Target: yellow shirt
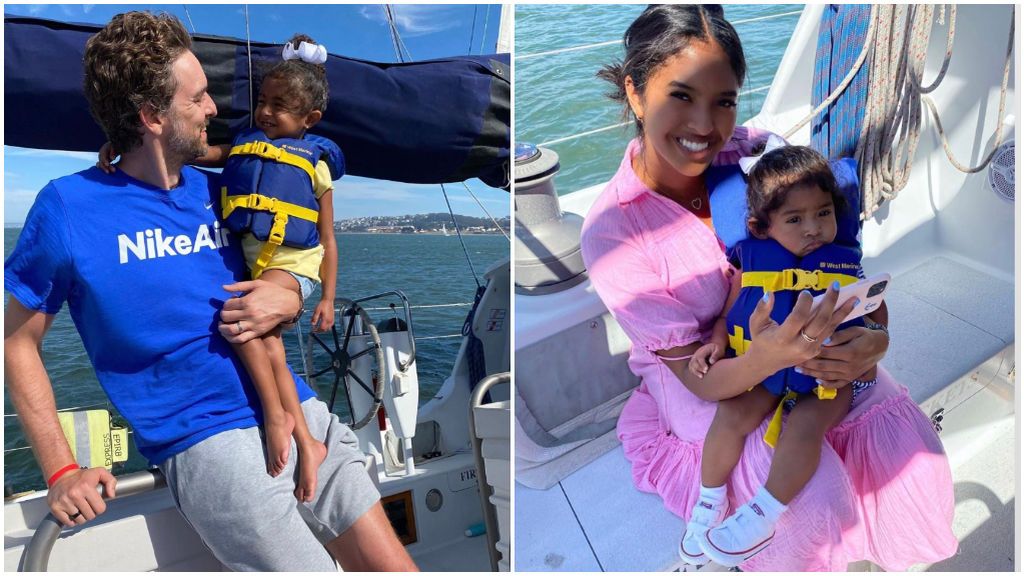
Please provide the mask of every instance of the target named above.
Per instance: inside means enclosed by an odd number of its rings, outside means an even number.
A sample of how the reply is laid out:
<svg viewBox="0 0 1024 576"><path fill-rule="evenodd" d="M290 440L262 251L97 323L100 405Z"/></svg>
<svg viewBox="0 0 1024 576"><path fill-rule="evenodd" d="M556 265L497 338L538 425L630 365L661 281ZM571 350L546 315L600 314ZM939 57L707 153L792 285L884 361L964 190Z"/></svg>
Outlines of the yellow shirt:
<svg viewBox="0 0 1024 576"><path fill-rule="evenodd" d="M323 245L307 249L289 247L283 245L278 247L265 269L281 269L319 281L319 272L324 252ZM326 193L334 189L328 165L322 160L317 162L314 172L313 182L315 195L318 200ZM242 248L250 271L257 260L264 243L256 238L251 234L245 234L242 238Z"/></svg>

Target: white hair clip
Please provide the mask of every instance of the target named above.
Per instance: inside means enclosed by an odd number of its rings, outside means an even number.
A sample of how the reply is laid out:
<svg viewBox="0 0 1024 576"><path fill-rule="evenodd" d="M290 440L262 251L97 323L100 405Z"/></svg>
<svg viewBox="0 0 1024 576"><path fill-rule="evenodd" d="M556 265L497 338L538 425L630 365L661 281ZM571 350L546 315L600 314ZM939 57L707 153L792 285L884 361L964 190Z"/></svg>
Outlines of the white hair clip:
<svg viewBox="0 0 1024 576"><path fill-rule="evenodd" d="M313 44L301 41L297 50L292 47L292 42L288 42L284 45L282 55L284 60L300 59L305 62L313 64L324 64L327 59L327 50L323 45Z"/></svg>
<svg viewBox="0 0 1024 576"><path fill-rule="evenodd" d="M765 149L758 155L753 156L741 157L738 162L741 169L745 174L749 174L750 172L763 155L771 151L788 145L786 141L781 137L775 134L771 134L766 141Z"/></svg>

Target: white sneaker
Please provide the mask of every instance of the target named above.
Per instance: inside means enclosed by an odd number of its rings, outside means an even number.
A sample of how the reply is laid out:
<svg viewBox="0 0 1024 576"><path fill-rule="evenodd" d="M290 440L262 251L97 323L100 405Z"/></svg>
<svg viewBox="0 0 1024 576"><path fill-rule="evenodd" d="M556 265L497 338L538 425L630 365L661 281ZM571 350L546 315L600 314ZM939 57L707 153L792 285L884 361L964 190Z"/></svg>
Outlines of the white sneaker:
<svg viewBox="0 0 1024 576"><path fill-rule="evenodd" d="M702 498L692 509L690 520L687 524L679 544L678 553L681 559L689 565L700 565L707 564L709 560L700 547L697 539L697 535L706 531L710 528L720 525L727 514L727 501L716 503Z"/></svg>
<svg viewBox="0 0 1024 576"><path fill-rule="evenodd" d="M700 532L695 536L699 547L710 560L727 567L734 567L757 554L770 544L775 533L774 523L767 520L758 505L754 503L747 503L741 507L731 516L719 525Z"/></svg>

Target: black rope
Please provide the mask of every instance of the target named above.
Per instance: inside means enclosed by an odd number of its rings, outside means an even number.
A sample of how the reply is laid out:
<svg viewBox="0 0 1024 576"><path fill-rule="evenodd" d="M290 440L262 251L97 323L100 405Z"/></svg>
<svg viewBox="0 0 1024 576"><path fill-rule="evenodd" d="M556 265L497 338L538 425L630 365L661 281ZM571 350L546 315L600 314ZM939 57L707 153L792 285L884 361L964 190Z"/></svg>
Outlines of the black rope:
<svg viewBox="0 0 1024 576"><path fill-rule="evenodd" d="M475 296L474 303L464 322L462 334L467 340L466 353L470 384L470 390L473 390L480 381L487 376L484 350L482 341L473 333L473 322L479 305L486 290L486 286L478 286ZM490 402L489 391L484 398L485 404Z"/></svg>

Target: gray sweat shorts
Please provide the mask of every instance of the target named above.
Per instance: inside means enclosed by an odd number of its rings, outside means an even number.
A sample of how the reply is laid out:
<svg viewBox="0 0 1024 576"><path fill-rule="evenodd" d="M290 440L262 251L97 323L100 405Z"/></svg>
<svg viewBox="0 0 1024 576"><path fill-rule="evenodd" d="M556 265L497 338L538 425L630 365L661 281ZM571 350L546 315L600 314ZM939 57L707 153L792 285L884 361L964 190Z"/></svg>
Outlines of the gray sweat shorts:
<svg viewBox="0 0 1024 576"><path fill-rule="evenodd" d="M336 565L323 546L344 532L379 500L380 495L365 468L365 455L359 450L355 434L330 413L322 401L312 398L301 404L313 437L324 440L329 452L318 473L317 493L311 503L300 503L293 494L297 479L297 451L293 440L288 466L274 479L267 473L264 446L259 427L230 430L217 434L162 462L159 467L167 478L169 488L179 510L220 562L235 571L336 571Z"/></svg>

